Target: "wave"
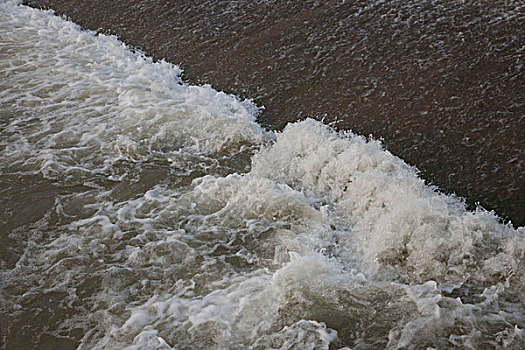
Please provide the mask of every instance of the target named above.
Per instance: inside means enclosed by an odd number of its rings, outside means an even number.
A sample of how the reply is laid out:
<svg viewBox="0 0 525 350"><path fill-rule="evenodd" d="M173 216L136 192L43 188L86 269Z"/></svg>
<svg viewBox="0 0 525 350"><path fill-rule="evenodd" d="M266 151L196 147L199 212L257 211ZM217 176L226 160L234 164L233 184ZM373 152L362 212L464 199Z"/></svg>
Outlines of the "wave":
<svg viewBox="0 0 525 350"><path fill-rule="evenodd" d="M26 326L38 330L31 337L34 346L50 334L57 340L67 338L80 349L279 348L450 348L516 348L524 344L525 229L503 224L495 214L484 210L468 211L461 199L443 194L420 179L417 170L384 149L380 142L347 132L340 132L311 119L289 124L282 132L266 131L255 122L259 109L250 101L216 91L209 86L189 86L180 79L181 69L165 61L155 62L111 37L88 32L50 12L34 10L10 1L0 5L1 138L0 159L2 177L39 175L57 185L86 184L85 191L57 195L53 207L36 223L12 231L24 249L14 268L2 266L0 284L0 310L9 317L11 330ZM41 315L45 310L46 321L27 315Z"/></svg>

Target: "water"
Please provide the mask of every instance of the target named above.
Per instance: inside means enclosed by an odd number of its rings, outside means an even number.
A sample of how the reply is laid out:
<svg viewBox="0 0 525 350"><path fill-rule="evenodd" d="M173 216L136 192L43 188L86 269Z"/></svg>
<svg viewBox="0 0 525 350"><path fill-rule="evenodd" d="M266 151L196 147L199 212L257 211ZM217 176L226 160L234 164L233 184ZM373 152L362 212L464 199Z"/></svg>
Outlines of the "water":
<svg viewBox="0 0 525 350"><path fill-rule="evenodd" d="M405 0L401 1L325 0L282 1L278 0L177 0L136 0L132 3L110 0L90 0L79 2L56 0L25 0L33 6L51 8L86 28L116 35L128 44L141 48L156 59L182 64L185 79L195 84L210 83L215 89L253 98L266 109L257 119L262 125L281 130L287 123L311 117L333 123L338 128L383 139L387 148L410 164L417 166L423 177L444 191L464 197L473 209L477 202L518 226L525 225L525 71L525 2L504 0Z"/></svg>
<svg viewBox="0 0 525 350"><path fill-rule="evenodd" d="M466 211L464 202L425 184L414 169L384 149L380 142L350 133L342 133L311 119L289 125L281 132L266 131L254 122L259 110L253 102L213 90L210 86L191 86L182 82L179 68L167 62L155 62L111 37L88 32L52 14L7 2L0 4L0 91L2 210L0 301L0 326L4 349L52 348L107 349L205 349L452 348L522 348L525 344L525 229L503 224L491 211Z"/></svg>

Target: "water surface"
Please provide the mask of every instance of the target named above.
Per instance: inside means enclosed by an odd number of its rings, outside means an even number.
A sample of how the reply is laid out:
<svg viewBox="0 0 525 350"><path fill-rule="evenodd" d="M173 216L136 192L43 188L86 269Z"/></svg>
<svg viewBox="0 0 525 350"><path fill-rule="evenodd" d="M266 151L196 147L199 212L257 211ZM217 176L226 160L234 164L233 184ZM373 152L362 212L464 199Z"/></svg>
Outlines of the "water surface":
<svg viewBox="0 0 525 350"><path fill-rule="evenodd" d="M250 349L485 348L517 349L525 346L525 231L502 223L497 216L480 208L470 212L459 198L442 194L421 179L414 168L384 149L380 141L346 132L341 132L312 119L289 124L280 132L266 131L255 121L259 111L255 103L203 86L188 85L182 81L180 68L164 61L155 62L111 36L97 35L52 14L19 5L15 1L0 4L0 66L2 219L0 279L0 323L2 347L9 349Z"/></svg>

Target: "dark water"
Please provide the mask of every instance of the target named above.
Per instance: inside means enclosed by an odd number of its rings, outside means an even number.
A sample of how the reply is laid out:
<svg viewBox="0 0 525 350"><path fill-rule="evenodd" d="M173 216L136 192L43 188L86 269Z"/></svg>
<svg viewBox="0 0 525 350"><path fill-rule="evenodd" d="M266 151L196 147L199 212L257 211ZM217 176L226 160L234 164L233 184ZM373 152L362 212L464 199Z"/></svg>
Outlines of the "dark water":
<svg viewBox="0 0 525 350"><path fill-rule="evenodd" d="M27 0L30 5L54 9L87 28L118 35L122 40L145 51L154 57L182 65L187 79L194 83L210 83L217 89L252 98L266 109L259 119L263 125L279 129L288 122L302 119L308 116L335 122L337 127L384 139L389 150L419 168L425 178L447 192L466 197L470 204L477 203L520 226L525 224L525 137L525 4L521 1L331 1L115 1L111 0L74 2L57 0Z"/></svg>
<svg viewBox="0 0 525 350"><path fill-rule="evenodd" d="M132 50L114 36L98 35L51 13L24 6L15 0L0 2L0 348L11 349L401 349L523 349L525 345L525 227L516 228L481 207L471 211L462 200L427 185L415 168L385 149L380 141L333 128L347 127L385 137L386 144L423 168L425 177L437 180L442 174L455 190L472 191L471 202L481 198L518 211L522 177L522 76L520 35L523 7L521 3L333 2L295 4L267 1L235 2L55 2L86 27L119 30L121 37L155 55L184 63L186 78L194 82L208 81L267 104L262 113L254 102L210 88L184 83L179 67ZM329 126L312 119L287 124L282 131L264 130L261 126L276 128L309 114L339 118Z"/></svg>

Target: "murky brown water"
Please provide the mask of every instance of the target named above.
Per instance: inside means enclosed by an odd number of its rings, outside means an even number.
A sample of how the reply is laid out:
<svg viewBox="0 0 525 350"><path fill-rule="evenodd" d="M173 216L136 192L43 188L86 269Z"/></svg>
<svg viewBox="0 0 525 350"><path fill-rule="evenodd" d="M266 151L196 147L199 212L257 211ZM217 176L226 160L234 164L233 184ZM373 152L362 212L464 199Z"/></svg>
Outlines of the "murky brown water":
<svg viewBox="0 0 525 350"><path fill-rule="evenodd" d="M259 119L263 125L279 129L289 122L310 116L331 121L337 118L336 126L363 134L383 138L389 150L419 168L425 178L447 192L454 192L473 203L477 202L520 225L525 224L525 116L525 5L519 1L376 1L149 1L100 1L26 0L33 6L51 8L88 28L118 35L123 41L140 48L156 58L182 64L187 78L194 83L209 83L218 89L253 98L267 108Z"/></svg>
<svg viewBox="0 0 525 350"><path fill-rule="evenodd" d="M22 6L15 0L0 3L0 349L322 349L409 348L522 349L525 345L525 227L514 228L482 209L468 211L462 202L425 185L413 168L372 139L337 131L311 119L290 124L281 132L265 131L255 120L278 130L288 121L312 115L340 127L384 137L388 147L419 166L427 179L496 208L519 224L523 205L523 153L522 38L523 5L519 2L492 3L364 2L285 3L276 1L180 2L45 2L70 14L86 27L113 32L157 57L183 63L190 82L210 82L222 89L255 98L267 108L261 115L254 104L204 86L183 84L178 67L134 53L115 38L86 31L49 13Z"/></svg>

